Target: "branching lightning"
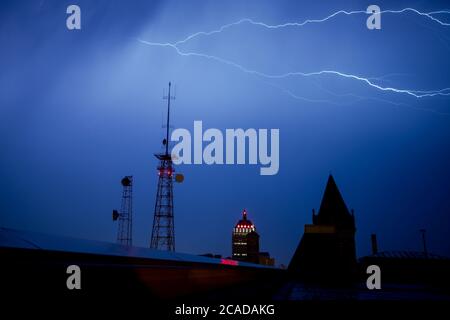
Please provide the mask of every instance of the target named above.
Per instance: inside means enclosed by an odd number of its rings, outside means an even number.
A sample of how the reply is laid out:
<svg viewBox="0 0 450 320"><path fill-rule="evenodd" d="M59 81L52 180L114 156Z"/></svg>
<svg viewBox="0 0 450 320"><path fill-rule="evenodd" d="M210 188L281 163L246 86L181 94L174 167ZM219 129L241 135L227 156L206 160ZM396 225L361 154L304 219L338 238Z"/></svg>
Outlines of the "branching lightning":
<svg viewBox="0 0 450 320"><path fill-rule="evenodd" d="M304 72L291 72L279 74L269 74L262 72L245 68L245 67L235 62L212 55L194 52L185 52L180 50L175 44L165 43L149 42L138 38L138 42L152 46L170 47L176 50L177 53L182 56L195 56L217 61L224 64L232 66L246 73L255 75L269 79L280 79L297 76L301 76L305 77L322 75L327 74L355 80L365 83L370 86L379 90L384 91L398 93L403 93L418 98L438 96L450 96L450 88L446 88L438 90L423 91L419 90L401 89L390 87L384 87L375 83L367 78L360 76L332 70L324 70L306 73Z"/></svg>
<svg viewBox="0 0 450 320"><path fill-rule="evenodd" d="M320 19L309 19L299 22L291 22L273 25L246 18L224 25L217 29L210 31L202 31L194 33L183 39L172 43L168 43L152 42L138 39L139 42L150 46L167 47L174 49L179 56L188 56L199 57L215 61L236 68L245 73L257 76L266 79L283 79L291 77L304 77L333 76L353 80L369 86L380 91L407 95L416 98L420 98L442 96L450 96L450 88L445 88L438 90L415 90L402 88L398 88L391 86L384 86L374 81L380 79L366 77L359 75L342 72L334 70L323 70L311 72L305 72L295 71L277 74L271 74L255 70L249 69L239 63L216 56L197 52L183 51L180 46L199 36L209 36L221 33L229 28L243 24L249 24L262 27L268 29L277 29L291 27L301 27L309 24L318 23L322 23L341 15L367 14L366 10L350 11L340 10ZM449 10L443 10L424 13L412 8L405 8L400 10L387 10L381 11L381 13L398 14L410 12L426 18L442 26L450 26L450 23L445 22L435 17L435 15L442 14L450 14ZM296 95L287 89L276 86L281 90L288 94L295 99L312 100L303 98ZM317 102L324 100L313 100Z"/></svg>
<svg viewBox="0 0 450 320"><path fill-rule="evenodd" d="M365 10L348 11L340 10L320 19L309 19L299 22L291 22L273 25L253 20L249 18L244 18L232 23L226 24L215 30L207 32L201 31L190 35L184 39L173 43L177 46L185 43L199 36L208 36L220 33L229 28L246 23L257 26L260 26L269 29L277 29L289 27L301 27L309 24L325 22L340 15L346 15L348 16L358 14L368 14ZM411 12L429 19L443 26L450 26L450 24L434 17L432 15L441 14L450 14L450 11L444 10L424 13L412 8L405 8L400 10L386 10L379 12L382 14L386 13L393 14L398 14L407 12Z"/></svg>

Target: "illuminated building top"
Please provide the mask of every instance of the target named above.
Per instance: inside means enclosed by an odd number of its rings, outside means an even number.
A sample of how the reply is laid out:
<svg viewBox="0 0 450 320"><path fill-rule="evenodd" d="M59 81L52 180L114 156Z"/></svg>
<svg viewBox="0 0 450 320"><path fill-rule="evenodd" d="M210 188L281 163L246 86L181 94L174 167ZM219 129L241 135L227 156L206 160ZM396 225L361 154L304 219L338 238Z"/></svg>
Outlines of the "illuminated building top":
<svg viewBox="0 0 450 320"><path fill-rule="evenodd" d="M237 233L245 235L253 231L256 231L255 225L247 218L247 212L244 208L242 215L242 219L238 221L239 222L235 225L234 232L235 233Z"/></svg>

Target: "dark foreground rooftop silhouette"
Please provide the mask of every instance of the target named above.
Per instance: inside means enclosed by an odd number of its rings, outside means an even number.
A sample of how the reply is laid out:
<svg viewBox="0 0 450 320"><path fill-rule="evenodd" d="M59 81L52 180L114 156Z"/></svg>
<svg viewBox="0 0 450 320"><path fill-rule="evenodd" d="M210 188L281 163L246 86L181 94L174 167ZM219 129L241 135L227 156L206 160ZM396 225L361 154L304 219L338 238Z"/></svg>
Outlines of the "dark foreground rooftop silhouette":
<svg viewBox="0 0 450 320"><path fill-rule="evenodd" d="M0 280L2 294L22 296L29 293L34 297L42 296L42 289L47 294L58 296L73 296L79 290L68 290L66 283L68 277L67 268L71 265L79 266L82 273L80 294L90 296L111 296L138 295L149 297L153 301L184 299L183 301L272 301L349 300L353 301L368 300L450 300L450 259L429 253L384 251L356 260L354 236L356 229L354 213L349 211L334 180L330 174L318 214L313 213L311 225L305 225L304 234L287 270L240 261L149 249L102 242L46 235L0 228L0 254L2 265ZM381 268L382 290L370 290L366 288L367 266L376 264Z"/></svg>

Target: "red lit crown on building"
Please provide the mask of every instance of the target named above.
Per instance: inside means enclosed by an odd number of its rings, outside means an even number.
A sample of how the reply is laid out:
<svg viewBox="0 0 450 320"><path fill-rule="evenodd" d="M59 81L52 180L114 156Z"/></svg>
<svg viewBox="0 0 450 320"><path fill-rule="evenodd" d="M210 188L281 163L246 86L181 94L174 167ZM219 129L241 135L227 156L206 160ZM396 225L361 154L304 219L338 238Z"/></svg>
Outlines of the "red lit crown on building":
<svg viewBox="0 0 450 320"><path fill-rule="evenodd" d="M242 219L238 221L239 222L235 225L234 232L246 234L253 231L256 231L255 225L249 220L247 218L247 212L245 208L242 213Z"/></svg>

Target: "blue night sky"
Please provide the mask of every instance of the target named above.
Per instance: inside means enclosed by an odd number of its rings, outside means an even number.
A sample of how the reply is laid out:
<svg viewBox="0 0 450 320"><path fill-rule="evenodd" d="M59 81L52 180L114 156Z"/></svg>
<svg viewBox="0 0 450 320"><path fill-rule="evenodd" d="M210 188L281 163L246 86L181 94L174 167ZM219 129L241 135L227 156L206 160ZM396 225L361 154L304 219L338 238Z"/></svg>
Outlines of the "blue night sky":
<svg viewBox="0 0 450 320"><path fill-rule="evenodd" d="M377 233L381 250L422 250L419 229L426 228L429 252L450 256L450 115L449 94L419 97L402 92L383 91L358 80L330 74L268 78L204 56L181 56L173 47L144 44L137 39L155 43L174 43L200 31L211 31L244 18L272 25L324 18L339 10L365 10L372 2L356 1L46 1L1 1L0 11L0 226L105 241L115 242L117 226L111 219L111 210L120 207L121 191L120 179L125 175L134 175L134 245L147 247L150 239L157 181L155 152L161 151L165 105L162 95L170 80L175 85L177 98L173 105L173 127L192 129L194 120L202 120L204 128L280 128L280 170L276 176L260 176L257 165L180 165L175 169L185 175L185 183L175 185L175 227L177 251L198 254L210 252L229 256L231 252L231 230L245 207L261 238L261 249L269 252L281 263L288 263L303 233L303 225L311 222L311 210L319 207L328 175L332 172L348 206L356 211L358 257L370 253L370 233ZM367 78L378 86L421 91L440 90L450 87L450 27L407 10L400 14L383 13L381 30L367 30L367 14L339 15L321 23L270 29L244 22L208 36L200 35L178 46L179 50L217 57L268 75L278 75L296 71L305 73L332 70ZM426 13L450 8L446 1L376 1L382 10L397 10L410 7ZM69 31L66 27L66 9L71 3L81 6L82 30ZM435 14L439 21L450 22L450 14Z"/></svg>

